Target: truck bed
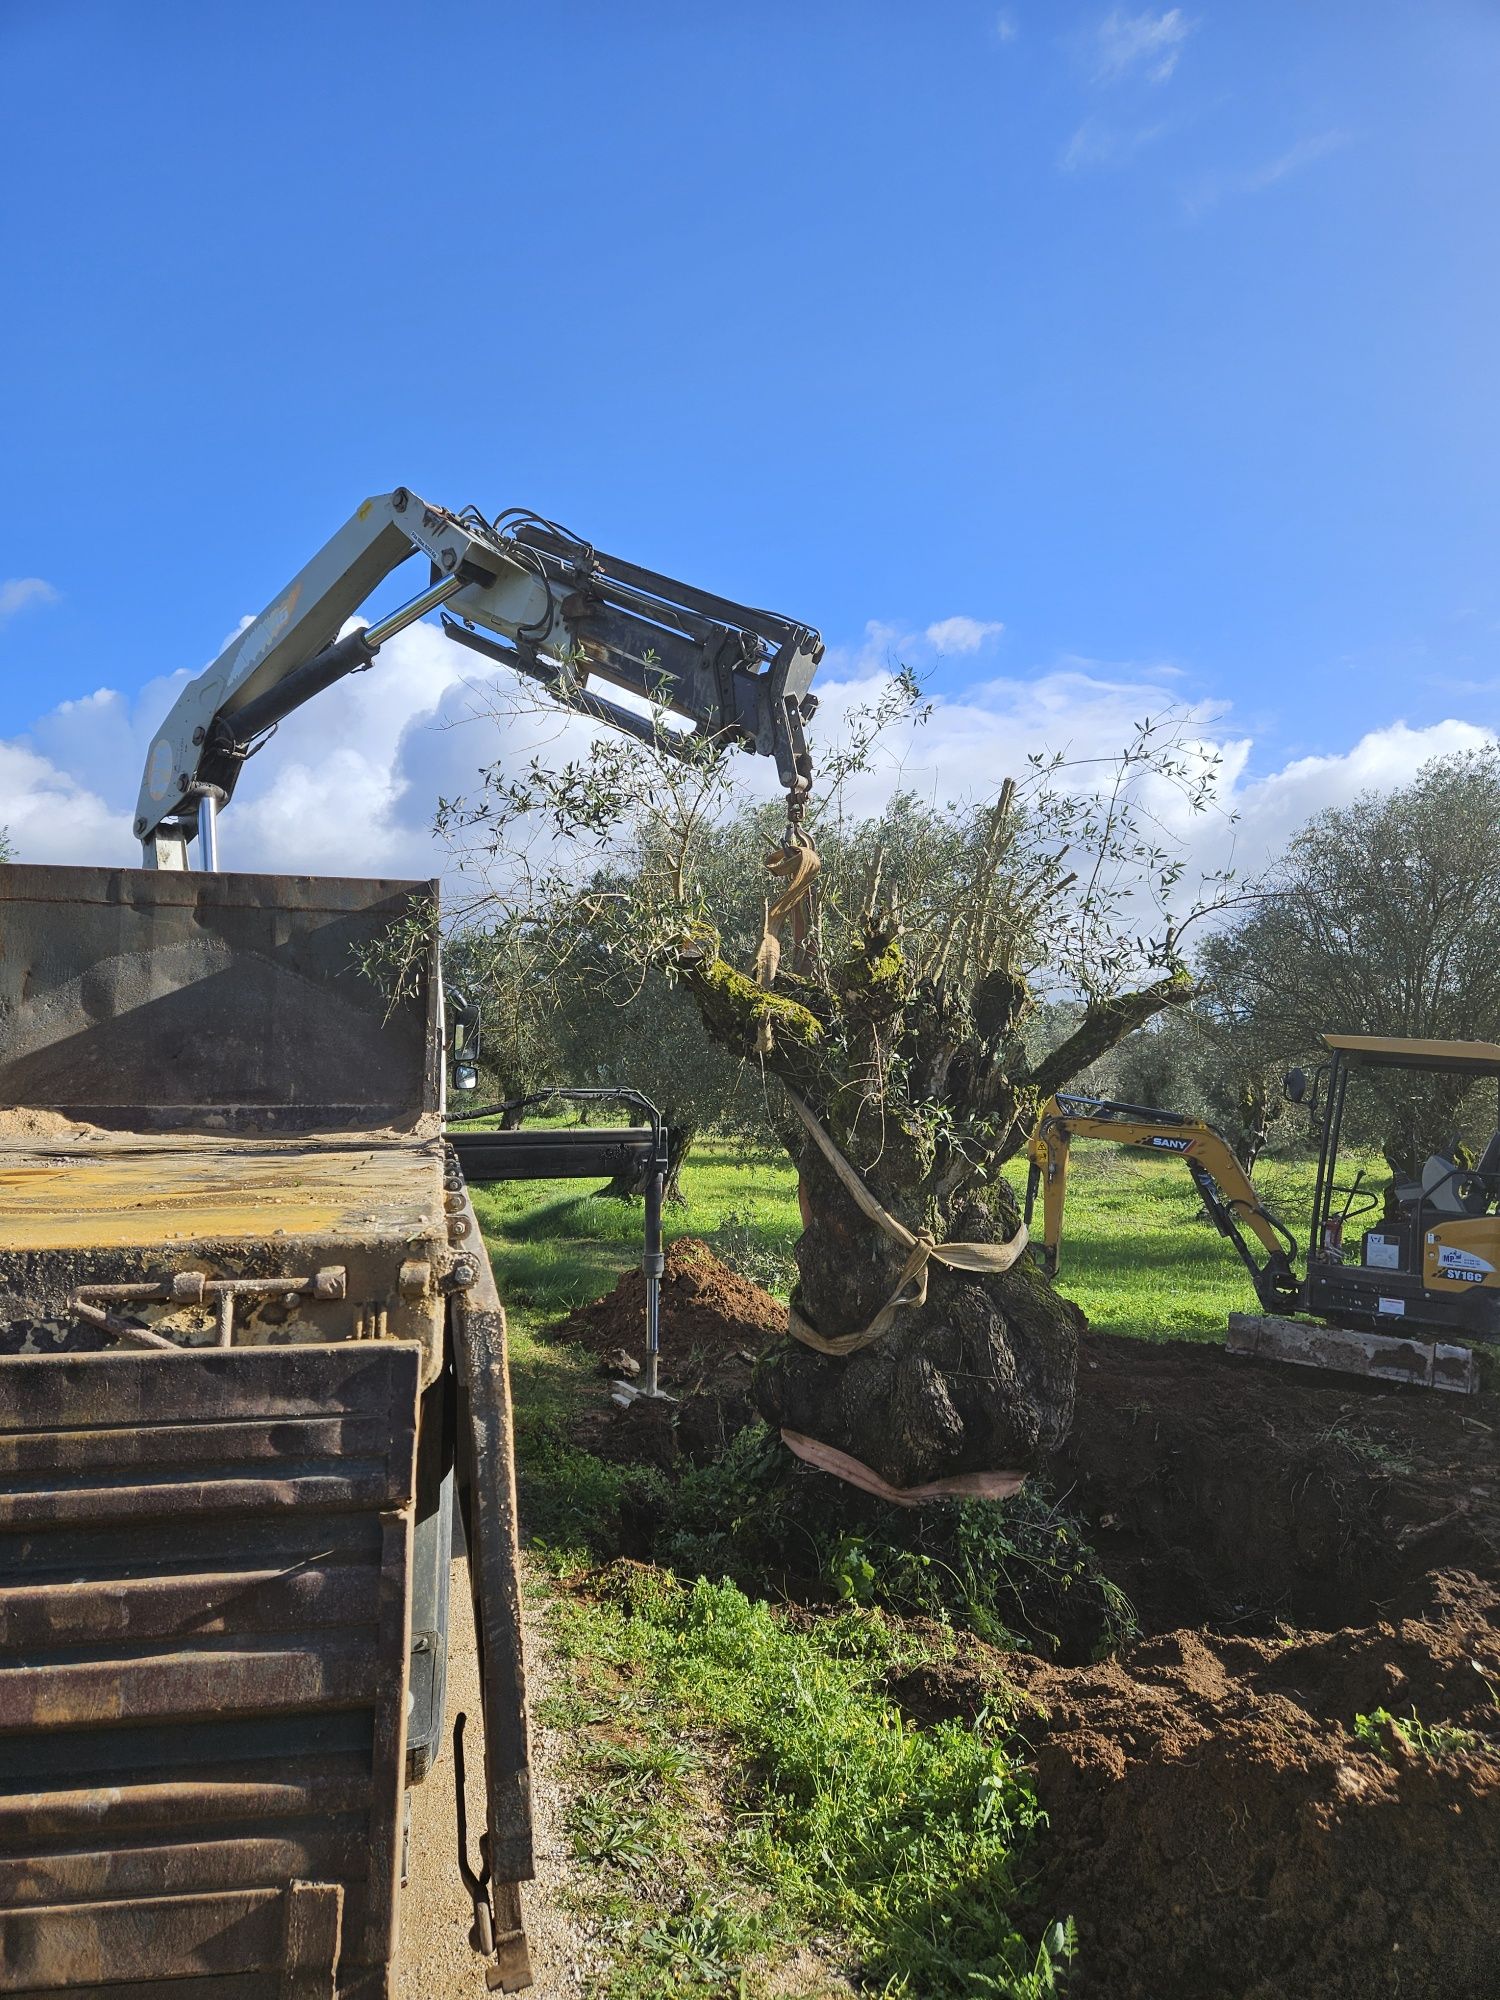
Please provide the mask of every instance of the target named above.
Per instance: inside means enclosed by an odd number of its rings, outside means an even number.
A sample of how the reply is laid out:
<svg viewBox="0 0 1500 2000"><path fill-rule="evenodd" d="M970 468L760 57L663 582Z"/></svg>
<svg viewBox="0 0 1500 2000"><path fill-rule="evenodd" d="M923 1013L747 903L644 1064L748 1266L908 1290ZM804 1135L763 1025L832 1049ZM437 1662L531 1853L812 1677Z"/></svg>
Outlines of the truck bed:
<svg viewBox="0 0 1500 2000"><path fill-rule="evenodd" d="M257 1243L272 1236L358 1245L373 1237L430 1242L444 1237L442 1141L335 1134L264 1139L196 1133L152 1134L84 1132L78 1136L7 1141L0 1135L0 1241L7 1249L47 1251L158 1247L169 1252L196 1241Z"/></svg>
<svg viewBox="0 0 1500 2000"><path fill-rule="evenodd" d="M339 1273L337 1296L327 1299L276 1294L247 1296L235 1306L233 1346L388 1337L418 1341L424 1350L423 1384L434 1379L441 1363L443 1301L438 1278L450 1255L442 1140L412 1135L303 1134L270 1138L188 1132L147 1134L78 1130L0 1143L0 1352L74 1351L99 1344L68 1308L78 1290L157 1284L164 1292L183 1274L268 1280L280 1275L304 1285L321 1271ZM123 1298L115 1310L185 1347L213 1346L220 1340L213 1306Z"/></svg>

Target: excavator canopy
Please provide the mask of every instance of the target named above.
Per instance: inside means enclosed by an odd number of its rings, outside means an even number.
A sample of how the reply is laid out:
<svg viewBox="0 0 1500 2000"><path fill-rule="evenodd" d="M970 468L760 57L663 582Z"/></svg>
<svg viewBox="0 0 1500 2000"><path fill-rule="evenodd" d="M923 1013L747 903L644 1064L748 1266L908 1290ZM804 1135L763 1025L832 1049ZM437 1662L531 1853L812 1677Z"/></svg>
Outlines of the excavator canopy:
<svg viewBox="0 0 1500 2000"><path fill-rule="evenodd" d="M1326 1047L1360 1066L1450 1072L1470 1071L1473 1075L1500 1075L1500 1045L1492 1042L1389 1037L1326 1033L1320 1037Z"/></svg>

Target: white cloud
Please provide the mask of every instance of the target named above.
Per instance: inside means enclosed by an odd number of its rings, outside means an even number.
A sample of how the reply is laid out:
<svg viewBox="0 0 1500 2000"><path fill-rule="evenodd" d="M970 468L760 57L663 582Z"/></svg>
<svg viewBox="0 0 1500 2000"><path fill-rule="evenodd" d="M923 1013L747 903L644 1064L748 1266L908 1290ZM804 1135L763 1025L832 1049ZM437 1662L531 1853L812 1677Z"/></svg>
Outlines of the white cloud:
<svg viewBox="0 0 1500 2000"><path fill-rule="evenodd" d="M1019 24L1013 11L1007 8L999 11L995 17L994 32L996 39L1003 44L1014 41L1019 36Z"/></svg>
<svg viewBox="0 0 1500 2000"><path fill-rule="evenodd" d="M476 793L481 765L520 770L535 755L557 763L580 752L592 730L576 716L508 698L513 679L469 676L468 659L427 624L390 641L371 670L339 684L283 724L272 744L247 766L221 835L224 862L233 868L421 878L451 870L451 860L430 831L437 798ZM1367 732L1349 748L1257 770L1252 739L1209 703L1184 704L1178 668L1063 658L1045 671L984 677L934 698L929 722L897 732L848 796L851 811L872 812L899 786L938 802L990 796L1003 776L1023 773L1031 751L1064 751L1073 759L1106 758L1123 746L1143 714L1187 713L1194 737L1221 757L1223 812L1192 818L1169 791L1154 801L1167 825L1190 842L1196 864L1254 875L1314 811L1408 781L1425 761L1491 743L1491 732L1456 718L1417 728L1399 720ZM0 741L0 817L22 860L134 864L140 856L129 821L147 748L181 681L179 675L153 684L132 701L106 688L57 706L22 740ZM875 621L858 649L831 648L819 681L815 747L837 741L851 710L870 704L890 681L892 660L928 649L973 656L996 623L955 615L914 634ZM746 757L735 766L737 787L749 798L777 796L770 760Z"/></svg>
<svg viewBox="0 0 1500 2000"><path fill-rule="evenodd" d="M1190 216L1200 215L1228 196L1258 194L1267 191L1318 162L1346 149L1352 142L1352 135L1343 130L1333 129L1300 140L1260 165L1236 174L1210 176L1184 195L1183 206Z"/></svg>
<svg viewBox="0 0 1500 2000"><path fill-rule="evenodd" d="M939 655L976 653L987 641L1003 632L1005 626L999 621L981 621L961 614L934 622L925 628L924 637Z"/></svg>
<svg viewBox="0 0 1500 2000"><path fill-rule="evenodd" d="M0 580L0 621L6 620L29 606L50 604L58 601L60 594L54 586L40 577L20 577Z"/></svg>
<svg viewBox="0 0 1500 2000"><path fill-rule="evenodd" d="M1108 759L1125 745L1141 717L1171 710L1187 719L1190 738L1219 758L1219 810L1195 816L1173 787L1160 787L1150 801L1168 830L1187 843L1196 869L1232 868L1241 881L1257 876L1313 813L1409 782L1425 762L1495 743L1492 731L1452 718L1419 728L1399 720L1366 733L1347 750L1297 758L1269 771L1255 769L1254 743L1216 703L1184 701L1175 667L1121 665L1066 658L1044 673L976 681L957 695L936 697L928 723L898 732L886 744L877 767L856 780L848 802L856 814L876 810L893 789L904 788L936 803L992 796L1004 775L1023 775L1030 752L1065 752L1071 760ZM835 740L850 709L870 704L888 678L880 648L869 644L856 655L830 653L820 684L819 741Z"/></svg>
<svg viewBox="0 0 1500 2000"><path fill-rule="evenodd" d="M1321 159L1346 148L1351 143L1350 134L1340 130L1332 130L1300 140L1270 161L1242 176L1239 185L1244 192L1258 192L1270 187Z"/></svg>
<svg viewBox="0 0 1500 2000"><path fill-rule="evenodd" d="M1241 816L1239 844L1258 866L1315 814L1331 807L1347 805L1361 793L1387 791L1409 782L1429 759L1454 757L1495 744L1494 733L1470 722L1449 719L1417 729L1400 720L1366 733L1346 752L1297 758L1265 776L1235 783L1231 797Z"/></svg>
<svg viewBox="0 0 1500 2000"><path fill-rule="evenodd" d="M1099 24L1093 39L1093 75L1097 81L1111 83L1138 78L1159 86L1170 78L1195 24L1184 17L1181 9L1175 7L1158 14L1148 10L1132 15L1117 7Z"/></svg>
<svg viewBox="0 0 1500 2000"><path fill-rule="evenodd" d="M5 828L20 860L74 864L139 858L131 840L129 817L45 757L19 743L0 741L0 828Z"/></svg>

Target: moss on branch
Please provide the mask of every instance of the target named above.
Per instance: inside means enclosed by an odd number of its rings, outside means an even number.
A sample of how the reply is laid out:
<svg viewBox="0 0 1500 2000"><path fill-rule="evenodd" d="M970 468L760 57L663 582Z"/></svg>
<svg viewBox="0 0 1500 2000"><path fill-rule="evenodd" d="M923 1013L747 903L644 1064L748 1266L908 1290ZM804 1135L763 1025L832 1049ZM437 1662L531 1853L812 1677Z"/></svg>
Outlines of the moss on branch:
<svg viewBox="0 0 1500 2000"><path fill-rule="evenodd" d="M722 957L717 933L707 925L696 927L679 942L675 956L676 972L693 997L708 1034L735 1053L748 1058L758 1053L762 1023L771 1026L772 1044L766 1065L803 1089L812 1088L821 1077L820 1055L826 1028L810 1008L786 994L766 990Z"/></svg>

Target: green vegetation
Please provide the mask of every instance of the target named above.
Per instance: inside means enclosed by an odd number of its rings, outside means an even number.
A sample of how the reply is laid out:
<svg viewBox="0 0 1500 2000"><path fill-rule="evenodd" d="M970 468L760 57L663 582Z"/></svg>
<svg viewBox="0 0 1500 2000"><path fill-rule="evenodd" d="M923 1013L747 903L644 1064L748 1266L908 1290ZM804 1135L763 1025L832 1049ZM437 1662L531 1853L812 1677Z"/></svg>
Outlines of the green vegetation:
<svg viewBox="0 0 1500 2000"><path fill-rule="evenodd" d="M859 1606L953 1625L999 1647L1076 1658L1109 1653L1136 1631L1133 1607L1102 1571L1077 1522L1037 1484L1001 1505L967 1501L907 1511L821 1487L811 1508L808 1476L762 1424L740 1431L717 1461L666 1474L652 1467L601 1460L552 1432L531 1435L521 1450L523 1509L531 1542L559 1573L576 1575L620 1555L649 1559L686 1582L702 1575L731 1582L754 1594L820 1605Z"/></svg>
<svg viewBox="0 0 1500 2000"><path fill-rule="evenodd" d="M916 1727L888 1697L888 1678L923 1655L939 1657L965 1626L997 1646L1048 1645L1048 1632L1017 1628L1016 1602L1065 1610L1103 1583L1074 1525L1037 1492L1011 1502L842 1518L833 1504L814 1522L796 1501L789 1460L758 1426L742 1434L718 1463L676 1476L598 1459L567 1438L581 1396L597 1392L592 1360L546 1336L567 1310L602 1293L639 1258L641 1209L562 1182L475 1190L510 1320L525 1531L558 1586L557 1633L570 1670L554 1714L574 1743L578 1788L566 1834L585 1871L581 1915L608 1961L596 1991L611 2000L673 1995L762 1995L809 2000L848 1990L830 1967L853 1969L865 1990L904 2000L1032 2000L1064 1989L1075 1946L1065 1912L1027 1907L1030 1843L1046 1834L1016 1753L1002 1680L977 1721ZM1150 1337L1216 1337L1228 1311L1251 1302L1239 1260L1202 1220L1181 1164L1080 1145L1075 1155L1064 1286L1103 1328ZM793 1173L782 1155L706 1138L691 1155L667 1233L703 1236L750 1277L787 1279L799 1222ZM1311 1167L1263 1168L1261 1180L1293 1221L1311 1200ZM827 1599L813 1614L777 1609L792 1567ZM1101 1644L1129 1629L1129 1605L1116 1602ZM611 1562L623 1550L650 1563Z"/></svg>
<svg viewBox="0 0 1500 2000"><path fill-rule="evenodd" d="M642 1204L580 1191L577 1183L544 1181L475 1188L475 1205L508 1310L541 1325L608 1291L618 1275L640 1261ZM695 1148L683 1176L683 1200L668 1204L664 1220L668 1239L700 1235L725 1254L719 1232L729 1231L745 1254L753 1247L763 1258L779 1259L790 1278L789 1250L800 1228L793 1169L781 1148L759 1150L732 1140L705 1137Z"/></svg>
<svg viewBox="0 0 1500 2000"><path fill-rule="evenodd" d="M559 1616L559 1639L574 1671L552 1718L582 1739L590 1783L568 1820L574 1852L600 1874L595 1915L616 1951L604 1992L617 2000L677 1993L760 1992L760 1970L810 1935L837 1935L867 1991L910 2000L989 1995L1026 2000L1053 1990L1074 1949L1068 1925L1051 1925L1039 1945L1028 1945L1014 1923L1020 1891L1015 1862L1038 1818L1034 1795L996 1721L911 1728L883 1690L887 1673L923 1654L877 1615L845 1611L798 1630L733 1586L701 1580L688 1587L652 1569L605 1572L601 1595L572 1597ZM713 1740L718 1798L703 1798L704 1732Z"/></svg>
<svg viewBox="0 0 1500 2000"><path fill-rule="evenodd" d="M1478 1731L1453 1725L1431 1725L1421 1722L1414 1709L1407 1717L1398 1717L1383 1706L1368 1714L1356 1715L1352 1732L1356 1741L1387 1761L1395 1761L1400 1752L1434 1761L1488 1751L1493 1748L1491 1741Z"/></svg>
<svg viewBox="0 0 1500 2000"><path fill-rule="evenodd" d="M1060 1289L1081 1306L1096 1330L1150 1339L1221 1339L1229 1311L1257 1310L1249 1276L1234 1249L1207 1220L1182 1162L1103 1144L1077 1144L1073 1150L1063 1231ZM1255 1178L1263 1197L1301 1241L1312 1204L1315 1161L1263 1162ZM1007 1172L1019 1195L1025 1185L1025 1165L1014 1163ZM1034 1226L1040 1230L1040 1204Z"/></svg>
<svg viewBox="0 0 1500 2000"><path fill-rule="evenodd" d="M1248 1277L1231 1246L1206 1222L1181 1162L1080 1143L1073 1149L1060 1289L1078 1301L1097 1329L1145 1338L1219 1338L1229 1311L1254 1308ZM639 1258L640 1206L579 1192L575 1183L539 1181L476 1190L476 1205L507 1305L542 1324L599 1295ZM779 1273L782 1281L769 1287L784 1296L791 1274L790 1251L800 1229L793 1169L780 1150L755 1151L729 1139L701 1139L683 1176L683 1199L666 1210L667 1236L705 1236L725 1259L761 1283ZM1265 1197L1299 1237L1312 1202L1314 1162L1263 1162L1256 1179ZM1025 1188L1025 1163L1013 1162L1006 1172L1018 1194Z"/></svg>

